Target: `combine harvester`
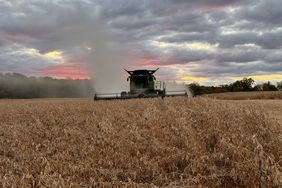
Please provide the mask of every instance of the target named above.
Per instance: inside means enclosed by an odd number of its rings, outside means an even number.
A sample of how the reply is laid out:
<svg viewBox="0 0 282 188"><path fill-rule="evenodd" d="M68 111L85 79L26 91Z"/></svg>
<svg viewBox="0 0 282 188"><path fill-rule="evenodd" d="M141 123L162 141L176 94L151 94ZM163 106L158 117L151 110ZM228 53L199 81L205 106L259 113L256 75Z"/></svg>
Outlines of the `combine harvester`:
<svg viewBox="0 0 282 188"><path fill-rule="evenodd" d="M130 90L129 92L123 91L120 93L96 93L94 97L94 100L105 100L124 99L145 98L167 97L182 96L188 96L188 90L168 91L166 91L166 83L162 81L156 81L154 74L158 69L154 70L139 70L129 71L125 69L126 72L130 75L127 79L127 81L130 81Z"/></svg>

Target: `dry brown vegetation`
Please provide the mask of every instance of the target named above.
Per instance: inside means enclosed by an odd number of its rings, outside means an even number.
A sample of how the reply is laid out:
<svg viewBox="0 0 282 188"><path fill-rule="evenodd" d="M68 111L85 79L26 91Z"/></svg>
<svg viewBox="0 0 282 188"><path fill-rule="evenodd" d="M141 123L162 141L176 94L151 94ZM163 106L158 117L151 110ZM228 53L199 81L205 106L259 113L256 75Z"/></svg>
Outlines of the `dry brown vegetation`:
<svg viewBox="0 0 282 188"><path fill-rule="evenodd" d="M163 100L159 99L96 102L84 100L6 100L0 101L0 187L125 187L152 187L156 186L173 187L282 187L282 137L282 129L280 124L256 107L203 98L190 99L186 98L168 98Z"/></svg>
<svg viewBox="0 0 282 188"><path fill-rule="evenodd" d="M209 94L203 95L206 97L218 99L231 100L247 100L264 99L282 99L282 91L256 91L252 92L230 92L213 94Z"/></svg>

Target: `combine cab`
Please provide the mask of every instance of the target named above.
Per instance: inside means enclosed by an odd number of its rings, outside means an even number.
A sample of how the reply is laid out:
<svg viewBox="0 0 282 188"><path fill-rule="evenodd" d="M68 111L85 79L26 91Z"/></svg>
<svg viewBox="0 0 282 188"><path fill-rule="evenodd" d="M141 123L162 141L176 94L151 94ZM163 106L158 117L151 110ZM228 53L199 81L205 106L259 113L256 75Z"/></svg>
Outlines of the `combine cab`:
<svg viewBox="0 0 282 188"><path fill-rule="evenodd" d="M96 93L94 97L94 100L101 100L122 99L145 98L165 97L178 96L188 96L188 95L187 91L183 90L177 91L166 91L166 86L165 82L160 81L156 81L154 74L158 69L154 70L137 70L131 71L125 70L129 75L128 79L126 80L130 82L130 91L126 92L127 91L124 91L120 93Z"/></svg>

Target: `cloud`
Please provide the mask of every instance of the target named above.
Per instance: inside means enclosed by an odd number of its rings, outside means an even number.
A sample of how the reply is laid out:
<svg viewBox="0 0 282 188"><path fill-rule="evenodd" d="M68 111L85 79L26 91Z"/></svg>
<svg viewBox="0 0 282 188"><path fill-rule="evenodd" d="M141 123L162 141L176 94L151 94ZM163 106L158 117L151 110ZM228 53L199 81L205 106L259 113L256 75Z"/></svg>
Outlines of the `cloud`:
<svg viewBox="0 0 282 188"><path fill-rule="evenodd" d="M238 16L246 20L253 22L257 22L269 27L277 26L281 25L282 13L280 6L281 6L281 2L278 0L262 0L258 1L254 1L251 5L246 7L242 7L238 12Z"/></svg>
<svg viewBox="0 0 282 188"><path fill-rule="evenodd" d="M24 73L29 74L34 70L46 69L46 68L57 65L57 63L51 59L47 58L46 58L39 53L36 49L28 48L25 47L20 45L16 44L12 45L1 47L0 58L0 71L7 72L20 72Z"/></svg>
<svg viewBox="0 0 282 188"><path fill-rule="evenodd" d="M242 0L213 0L209 1L203 0L196 1L178 0L130 0L99 0L95 1L83 0L79 1L71 0L20 0L8 1L0 0L0 71L11 71L29 74L35 72L54 76L65 73L85 77L89 59L84 56L96 48L92 44L100 45L105 40L112 49L119 52L119 56L128 56L132 61L128 66L139 68L143 66L159 66L163 69L161 77L169 77L181 80L184 78L206 78L210 80L219 77L225 78L249 75L281 74L282 70L282 57L280 52L282 47L282 30L281 26L282 14L279 0L262 0L258 1ZM68 64L71 59L77 59L75 65ZM184 70L186 74L182 75L176 71L180 69ZM27 53L27 49L35 49L34 53ZM209 82L203 79L199 82Z"/></svg>

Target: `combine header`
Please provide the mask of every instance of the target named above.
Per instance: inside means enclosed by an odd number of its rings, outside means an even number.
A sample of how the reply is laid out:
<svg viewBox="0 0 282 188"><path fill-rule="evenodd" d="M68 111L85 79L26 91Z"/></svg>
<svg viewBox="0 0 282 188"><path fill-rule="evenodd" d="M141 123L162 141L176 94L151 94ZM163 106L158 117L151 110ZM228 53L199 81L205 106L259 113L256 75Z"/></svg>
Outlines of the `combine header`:
<svg viewBox="0 0 282 188"><path fill-rule="evenodd" d="M94 97L94 100L104 100L123 99L144 98L166 97L179 96L188 96L188 94L186 90L173 91L166 91L166 86L165 82L160 81L156 81L154 74L158 69L154 70L139 70L129 71L125 69L125 70L129 75L129 76L126 81L130 81L130 91L128 92L124 91L120 93L96 93Z"/></svg>

